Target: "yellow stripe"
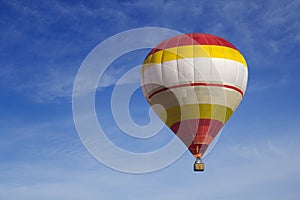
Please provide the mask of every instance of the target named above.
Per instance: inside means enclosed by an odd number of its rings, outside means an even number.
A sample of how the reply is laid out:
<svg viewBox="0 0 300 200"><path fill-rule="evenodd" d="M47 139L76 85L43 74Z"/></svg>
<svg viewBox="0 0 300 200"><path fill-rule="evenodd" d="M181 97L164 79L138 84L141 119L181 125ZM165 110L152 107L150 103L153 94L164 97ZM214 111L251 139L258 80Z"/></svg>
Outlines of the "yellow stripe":
<svg viewBox="0 0 300 200"><path fill-rule="evenodd" d="M233 113L232 109L229 108L225 106L213 104L185 104L187 105L178 106L167 109L166 112L167 116L165 124L170 127L175 123L181 121L191 119L212 119L217 120L225 124L232 114ZM165 112L161 113L157 113L161 119L165 119Z"/></svg>
<svg viewBox="0 0 300 200"><path fill-rule="evenodd" d="M173 60L188 58L208 57L211 58L221 58L233 60L242 63L247 68L247 64L242 54L238 51L232 48L223 46L211 45L190 45L188 46L182 46L165 49L161 50L150 55L145 59L143 67L141 71L142 72L153 64L157 64Z"/></svg>

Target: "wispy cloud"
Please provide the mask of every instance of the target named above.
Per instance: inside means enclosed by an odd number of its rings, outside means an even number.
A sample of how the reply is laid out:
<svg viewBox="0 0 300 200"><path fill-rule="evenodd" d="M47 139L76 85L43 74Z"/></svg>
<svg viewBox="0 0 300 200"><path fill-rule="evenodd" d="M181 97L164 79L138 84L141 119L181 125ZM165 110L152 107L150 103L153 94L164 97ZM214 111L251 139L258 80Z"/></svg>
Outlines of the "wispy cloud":
<svg viewBox="0 0 300 200"><path fill-rule="evenodd" d="M283 156L275 152L271 153L267 143L265 147L255 146L261 153L262 157L258 158L248 154L241 157L235 157L240 155L240 150L245 151L244 147L227 152L224 158L222 151L215 152L213 158L209 159L207 166L207 171L203 174L196 174L187 166L193 162L188 155L184 157L167 169L154 173L135 176L116 172L110 170L92 162L87 165L87 160L80 158L75 163L55 162L51 164L36 163L35 165L29 164L21 164L18 166L1 166L2 170L1 178L6 178L10 175L11 183L5 185L1 184L0 191L1 198L17 199L21 196L25 199L39 198L78 199L89 197L101 196L112 199L117 199L122 196L127 199L139 199L140 195L144 195L146 199L176 199L191 198L198 199L200 194L193 197L189 196L196 190L201 193L201 197L213 200L221 198L228 198L259 199L263 199L266 197L279 200L284 196L290 200L297 198L299 194L295 188L286 185L287 181L292 179L298 182L297 170L300 164L300 160L295 157L290 157ZM118 189L118 193L113 193L109 191ZM188 168L187 170L182 172L182 168ZM261 191L261 187L269 188ZM177 173L180 167L181 173ZM142 185L142 188L135 190ZM289 149L288 153L294 149ZM281 173L277 173L280 168ZM184 182L177 180L182 180L184 177ZM63 193L60 188L64 188ZM227 159L226 163L223 159ZM174 173L178 174L174 177Z"/></svg>
<svg viewBox="0 0 300 200"><path fill-rule="evenodd" d="M76 71L84 57L99 42L112 34L124 29L125 23L127 28L138 25L165 26L187 32L198 31L210 32L227 38L243 51L247 50L246 58L249 62L249 68L265 68L269 66L273 55L285 54L286 48L282 48L288 40L297 42L297 33L300 32L297 20L299 4L296 0L284 3L268 2L250 2L246 3L231 1L224 3L220 1L213 4L201 3L194 1L179 7L177 3L170 1L165 2L159 1L153 1L146 4L128 1L120 4L114 3L97 3L90 5L79 3L70 4L57 1L50 4L45 2L38 6L34 4L19 3L12 1L4 3L13 9L18 20L3 22L2 26L6 27L1 34L3 36L1 42L7 52L14 52L14 58L6 59L6 63L17 59L16 63L3 64L13 69L9 72L21 70L19 65L23 65L22 70L27 75L19 76L14 73L14 77L22 82L20 86L21 90L25 89L26 93L31 93L35 102L51 101L61 98L70 97L72 84ZM119 74L107 73L103 78L103 86L110 86ZM26 59L32 59L42 60L39 62L28 63ZM135 16L140 14L144 12L144 16L141 20ZM176 24L190 24L180 28ZM31 76L29 85L23 84ZM33 65L41 70L32 71ZM69 59L75 56L79 57L75 60ZM39 8L52 8L45 11ZM10 84L14 87L13 82L18 82L14 79ZM82 18L86 19L86 23L82 23ZM206 24L204 19L211 19ZM30 47L25 49L21 44ZM107 26L114 23L113 27ZM10 50L11 46L16 48ZM34 30L28 27L35 27ZM30 18L33 20L23 20ZM30 24L35 26L26 26ZM64 30L59 32L60 28Z"/></svg>
<svg viewBox="0 0 300 200"><path fill-rule="evenodd" d="M61 100L65 100L70 101L75 74L74 71L67 71L66 68L63 71L62 68L58 69L47 67L44 71L36 70L39 72L33 72L29 70L25 70L25 74L19 70L17 70L17 67L2 67L0 76L1 80L1 84L4 90L10 90L18 93L23 96L27 97L35 102L52 102Z"/></svg>
<svg viewBox="0 0 300 200"><path fill-rule="evenodd" d="M0 56L4 56L0 63L1 69L1 84L5 86L5 90L10 90L19 92L19 94L24 95L36 102L47 102L56 101L60 99L70 99L72 92L72 85L75 78L76 72L84 58L97 44L113 33L117 33L126 24L127 16L123 12L121 5L117 4L113 7L109 7L110 4L95 3L98 5L91 5L79 3L69 4L64 2L56 1L49 3L45 2L41 3L11 1L2 3L14 14L14 19L6 13L1 13L4 18L0 25L3 27L0 38L1 44ZM86 19L83 24L82 18ZM114 24L113 28L110 24Z"/></svg>
<svg viewBox="0 0 300 200"><path fill-rule="evenodd" d="M13 119L0 120L0 124L13 124L16 126L7 127L3 128L1 134L0 148L1 150L0 159L3 163L10 162L10 160L16 156L21 156L20 162L28 162L35 161L39 162L48 159L67 157L71 160L72 158L79 157L86 155L87 153L80 140L75 130L72 118L68 119L64 119L62 118L54 120L37 123L28 121L26 123L21 121L16 121Z"/></svg>
<svg viewBox="0 0 300 200"><path fill-rule="evenodd" d="M277 89L281 87L283 87L289 84L290 84L291 81L289 77L290 77L289 75L286 75L282 76L278 79L272 78L269 77L265 79L261 79L257 78L254 80L250 80L248 90L247 88L247 92L251 93L262 92L269 91L267 90Z"/></svg>
<svg viewBox="0 0 300 200"><path fill-rule="evenodd" d="M24 133L32 132L23 136L34 137L38 134L48 141L46 147L42 140L40 146L35 146L36 150L31 152L31 156L40 158L33 161L28 160L0 163L0 197L12 200L18 199L22 196L24 200L37 198L50 199L54 198L68 200L99 196L111 199L118 199L122 197L128 199L139 199L142 194L145 199L176 199L191 198L198 199L200 194L195 196L190 196L198 190L202 197L210 200L225 198L250 200L254 198L259 199L271 198L275 200L280 200L284 197L289 200L293 200L299 197L298 190L290 185L291 180L299 184L300 178L297 174L300 163L296 142L287 146L288 139L284 141L277 137L263 137L261 141L244 143L233 139L228 143L220 142L215 151L206 158L207 164L207 170L202 174L195 174L191 168L193 157L187 153L174 164L166 169L150 174L132 175L120 173L105 167L97 162L89 156L86 151L73 153L73 149L83 149L75 143L73 137L63 139L61 130L65 130L60 124L70 124L66 120L62 123L58 121L55 123L51 123L38 126L30 126L18 130ZM26 142L24 138L11 146L18 146L18 144ZM57 134L49 138L49 133L53 131ZM287 132L296 131L298 127L293 128ZM118 189L118 194L110 191ZM268 188L262 192L261 188ZM40 152L40 154L32 153L33 152ZM139 190L135 189L142 186Z"/></svg>

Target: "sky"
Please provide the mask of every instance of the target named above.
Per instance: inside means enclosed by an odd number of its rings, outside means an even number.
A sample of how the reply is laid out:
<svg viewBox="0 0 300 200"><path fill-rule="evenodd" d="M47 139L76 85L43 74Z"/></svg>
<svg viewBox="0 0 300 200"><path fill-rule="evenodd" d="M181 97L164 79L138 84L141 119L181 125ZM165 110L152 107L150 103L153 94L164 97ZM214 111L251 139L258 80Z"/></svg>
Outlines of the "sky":
<svg viewBox="0 0 300 200"><path fill-rule="evenodd" d="M300 164L299 150L300 110L298 104L300 97L299 83L298 82L300 46L300 1L273 1L163 1L159 0L145 1L32 1L0 1L0 191L0 199L14 200L19 199L53 199L64 200L95 199L123 200L148 199L211 199L246 200L251 199L296 200L300 198L299 186L300 182L299 168ZM183 33L200 32L215 34L232 42L242 53L246 59L249 69L249 78L248 87L243 100L239 107L225 126L215 147L205 159L206 169L205 173L194 173L192 167L194 160L193 156L186 152L172 164L160 170L148 173L132 174L118 171L106 166L95 159L87 150L82 143L76 129L72 112L72 91L76 75L83 61L97 45L114 35L130 29L145 27L158 27L172 29ZM95 96L97 116L107 135L114 144L126 150L139 153L153 151L166 145L173 137L169 129L164 127L159 134L147 139L138 139L124 135L114 120L110 106L110 98L116 82L128 71L142 63L150 49L144 49L123 55L110 65L101 79ZM130 100L129 107L133 121L140 125L146 125L151 121L148 115L149 109L140 88L135 91ZM129 81L123 85L130 85L135 81Z"/></svg>

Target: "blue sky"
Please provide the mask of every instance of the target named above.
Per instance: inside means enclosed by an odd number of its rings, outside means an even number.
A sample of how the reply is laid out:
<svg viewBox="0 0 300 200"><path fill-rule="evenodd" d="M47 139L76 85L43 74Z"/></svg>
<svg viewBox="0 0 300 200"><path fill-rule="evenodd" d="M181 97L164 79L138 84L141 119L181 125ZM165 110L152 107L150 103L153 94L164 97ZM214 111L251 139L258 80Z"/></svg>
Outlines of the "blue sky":
<svg viewBox="0 0 300 200"><path fill-rule="evenodd" d="M251 199L298 200L300 196L299 190L300 176L298 170L300 166L299 150L300 110L298 104L300 97L298 78L299 69L300 19L300 1L194 1L164 1L154 0L145 2L141 1L89 1L0 1L0 98L0 199L61 199L65 200L88 199L183 199L241 199L246 200ZM71 97L73 84L77 72L83 60L94 47L104 40L113 35L126 30L146 26L164 27L183 32L202 32L216 34L232 42L245 55L249 68L249 83L243 102L224 128L218 144L205 160L207 168L204 174L196 174L192 171L193 157L187 152L173 164L159 171L137 175L122 173L111 169L96 161L87 151L81 143L73 122ZM126 55L111 65L101 83L106 87L96 93L97 111L105 113L106 119L98 117L106 130L111 133L110 138L123 148L136 151L153 150L165 144L172 136L167 128L163 129L161 134L148 141L131 140L123 137L121 132L115 125L108 108L110 95L115 81L131 68L141 63L149 50L145 50ZM133 119L139 124L148 123L148 106L138 90L132 99L131 108Z"/></svg>

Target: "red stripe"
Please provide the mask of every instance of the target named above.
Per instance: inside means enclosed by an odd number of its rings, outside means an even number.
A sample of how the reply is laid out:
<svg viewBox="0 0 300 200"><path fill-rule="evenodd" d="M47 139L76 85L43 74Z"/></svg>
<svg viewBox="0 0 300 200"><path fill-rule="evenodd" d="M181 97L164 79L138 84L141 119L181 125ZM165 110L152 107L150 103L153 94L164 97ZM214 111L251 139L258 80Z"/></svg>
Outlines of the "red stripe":
<svg viewBox="0 0 300 200"><path fill-rule="evenodd" d="M244 95L242 90L234 86L224 84L208 83L199 82L195 83L191 83L176 85L168 87L165 87L156 91L151 94L150 94L148 98L150 99L155 95L161 92L172 89L177 88L183 87L196 86L210 86L219 87L223 87L227 88L232 89L238 92L243 96Z"/></svg>
<svg viewBox="0 0 300 200"><path fill-rule="evenodd" d="M147 56L147 57L152 54L153 54L158 51L179 46L196 45L213 45L224 46L232 48L238 50L235 46L228 41L220 37L214 35L208 34L192 33L188 33L190 34L184 34L173 37L162 42L150 51L150 52Z"/></svg>
<svg viewBox="0 0 300 200"><path fill-rule="evenodd" d="M223 123L217 120L209 119L188 119L190 120L185 120L174 123L170 128L177 136L189 149L192 154L196 156L202 156L205 152L208 146L213 140L222 128L223 127Z"/></svg>

